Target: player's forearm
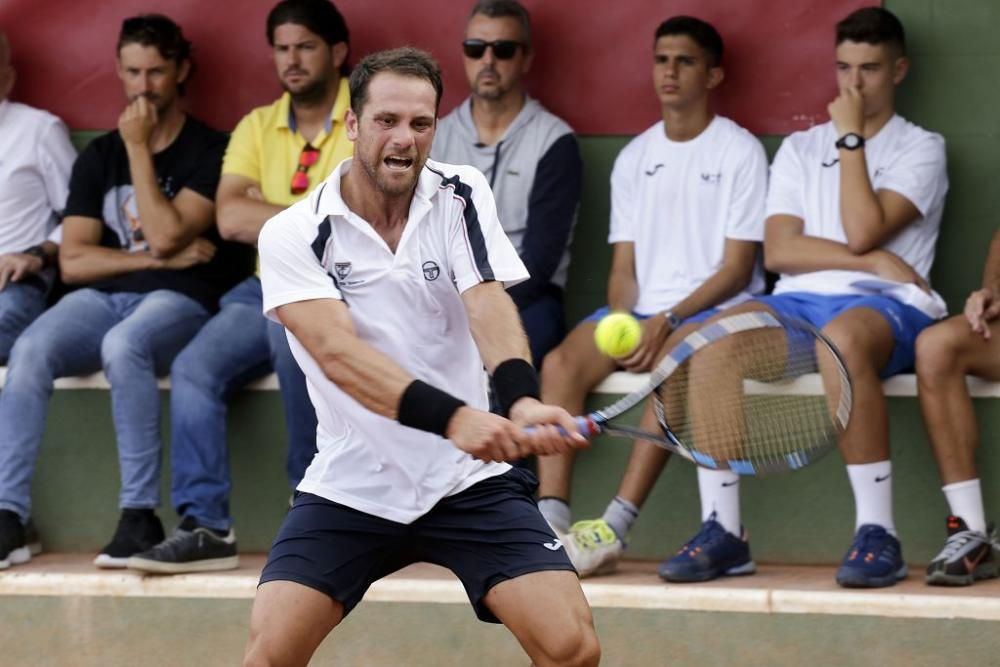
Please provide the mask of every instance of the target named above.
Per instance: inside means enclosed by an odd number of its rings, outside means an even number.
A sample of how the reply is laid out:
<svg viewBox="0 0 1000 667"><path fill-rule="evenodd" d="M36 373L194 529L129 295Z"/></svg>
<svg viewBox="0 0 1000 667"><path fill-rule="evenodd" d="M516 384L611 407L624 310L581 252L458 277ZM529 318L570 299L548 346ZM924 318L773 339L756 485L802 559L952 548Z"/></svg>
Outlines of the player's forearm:
<svg viewBox="0 0 1000 667"><path fill-rule="evenodd" d="M283 207L257 200L244 196L230 196L218 202L217 213L217 222L222 239L243 243L249 245L256 245L263 225L272 217L283 211Z"/></svg>
<svg viewBox="0 0 1000 667"><path fill-rule="evenodd" d="M800 234L790 237L776 239L766 238L764 252L765 266L769 271L791 275L824 270L835 270L872 271L871 259L864 255L858 255L851 251L845 243Z"/></svg>
<svg viewBox="0 0 1000 667"><path fill-rule="evenodd" d="M155 257L169 257L187 246L193 238L193 233L185 229L181 215L161 190L155 170L151 153L146 145L140 146L126 143L131 178L135 193L138 216L142 226L143 237L149 245L151 254Z"/></svg>
<svg viewBox="0 0 1000 667"><path fill-rule="evenodd" d="M704 310L715 307L736 295L746 288L749 284L753 274L753 264L749 268L742 266L730 266L724 265L688 296L671 309L674 315L684 319Z"/></svg>
<svg viewBox="0 0 1000 667"><path fill-rule="evenodd" d="M884 212L868 177L866 157L863 149L851 151L840 150L840 174L841 178L839 203L841 220L847 239L847 246L854 254L862 254L881 246L887 231L887 226Z"/></svg>
<svg viewBox="0 0 1000 667"><path fill-rule="evenodd" d="M523 359L530 362L531 356L527 338L515 305L511 298L505 293L501 284L495 282L482 284L468 290L463 296L472 335L488 372L492 374L497 366L504 361L514 358Z"/></svg>
<svg viewBox="0 0 1000 667"><path fill-rule="evenodd" d="M147 252L136 252L132 253L121 250L101 247L96 245L76 246L63 244L59 251L59 266L63 281L68 284L77 285L84 285L142 270L162 268L163 262Z"/></svg>
<svg viewBox="0 0 1000 667"><path fill-rule="evenodd" d="M414 378L388 357L370 345L355 336L346 335L333 342L333 335L326 344L311 350L309 344L303 343L331 382L367 409L384 417L394 420L398 418L398 410L401 397Z"/></svg>

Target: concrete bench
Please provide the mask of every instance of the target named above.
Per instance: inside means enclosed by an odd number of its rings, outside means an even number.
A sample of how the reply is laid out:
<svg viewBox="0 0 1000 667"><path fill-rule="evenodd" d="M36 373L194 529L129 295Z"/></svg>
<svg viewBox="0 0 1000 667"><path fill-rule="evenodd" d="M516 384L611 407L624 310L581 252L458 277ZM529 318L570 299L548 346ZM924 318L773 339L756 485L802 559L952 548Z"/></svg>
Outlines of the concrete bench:
<svg viewBox="0 0 1000 667"><path fill-rule="evenodd" d="M593 394L626 394L643 386L648 378L648 374L637 374L621 371L612 374L593 390ZM887 379L883 384L885 394L890 397L917 397L916 375L910 374L901 374ZM56 389L110 389L104 374L99 372L91 375L58 379L55 384ZM818 375L811 373L781 387L780 392L806 395L819 392L820 380ZM1000 382L992 382L969 376L967 382L971 396L975 398L1000 398ZM245 389L257 391L271 391L279 389L275 374L270 374L247 385ZM160 389L169 390L169 378L161 378L158 382ZM6 377L6 367L0 367L0 388L4 385Z"/></svg>

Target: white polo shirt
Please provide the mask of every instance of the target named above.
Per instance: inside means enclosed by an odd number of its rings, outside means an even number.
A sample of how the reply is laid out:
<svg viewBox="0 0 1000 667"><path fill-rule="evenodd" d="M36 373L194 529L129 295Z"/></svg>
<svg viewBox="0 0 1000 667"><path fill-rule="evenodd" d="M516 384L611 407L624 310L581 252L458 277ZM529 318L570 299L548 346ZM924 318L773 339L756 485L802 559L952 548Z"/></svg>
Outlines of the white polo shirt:
<svg viewBox="0 0 1000 667"><path fill-rule="evenodd" d="M716 116L696 138L681 143L668 139L662 120L631 141L617 157L611 176L611 220L608 243L633 242L638 293L635 311L648 316L676 306L721 268L726 240L762 241L764 232L764 206L767 184L767 159L761 143L749 132L727 118ZM763 268L758 260L749 286L720 306L736 304L764 290Z"/></svg>
<svg viewBox="0 0 1000 667"><path fill-rule="evenodd" d="M874 190L891 190L906 198L919 210L920 216L881 247L898 255L925 279L929 279L948 185L944 139L941 135L927 131L895 114L876 135L867 140L864 148L870 182ZM783 141L771 167L770 184L767 202L767 216L782 214L798 217L804 221L803 231L805 235L846 243L847 239L840 215L840 167L836 142L838 136L832 121L804 131L793 133ZM856 286L857 282L877 282L877 276L869 273L838 270L826 270L793 275L782 274L775 288L774 293L805 292L820 294L868 294L871 290Z"/></svg>
<svg viewBox="0 0 1000 667"><path fill-rule="evenodd" d="M498 280L511 287L529 276L499 223L493 197L484 176L474 168L428 161L421 172L405 228L394 254L367 222L349 210L340 195L341 179L352 161L348 158L310 196L275 216L264 226L259 239L264 313L275 320L275 308L289 303L317 299L339 299L347 304L358 336L388 356L415 377L459 397L472 407L488 410L487 375L470 331L461 293L483 281ZM508 464L481 463L440 436L404 426L367 410L328 379L295 337L289 333L290 348L306 376L309 393L318 415L318 452L297 489L394 521L409 524L430 510L439 500L509 469Z"/></svg>
<svg viewBox="0 0 1000 667"><path fill-rule="evenodd" d="M52 230L65 206L71 170L76 155L65 126L57 117L47 112L22 104L0 99L0 254L18 252L44 241Z"/></svg>

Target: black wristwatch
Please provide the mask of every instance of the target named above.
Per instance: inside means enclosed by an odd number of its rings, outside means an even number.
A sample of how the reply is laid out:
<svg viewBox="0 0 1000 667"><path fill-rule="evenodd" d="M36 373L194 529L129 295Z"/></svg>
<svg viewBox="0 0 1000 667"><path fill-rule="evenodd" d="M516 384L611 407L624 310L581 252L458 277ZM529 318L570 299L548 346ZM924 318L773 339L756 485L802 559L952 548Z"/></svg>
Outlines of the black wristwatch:
<svg viewBox="0 0 1000 667"><path fill-rule="evenodd" d="M48 255L44 250L41 245L35 245L23 250L22 253L36 257L41 260L43 269L48 267L50 264L50 259Z"/></svg>
<svg viewBox="0 0 1000 667"><path fill-rule="evenodd" d="M863 148L865 145L865 140L863 136L852 132L844 135L835 142L835 147L839 149L856 150Z"/></svg>

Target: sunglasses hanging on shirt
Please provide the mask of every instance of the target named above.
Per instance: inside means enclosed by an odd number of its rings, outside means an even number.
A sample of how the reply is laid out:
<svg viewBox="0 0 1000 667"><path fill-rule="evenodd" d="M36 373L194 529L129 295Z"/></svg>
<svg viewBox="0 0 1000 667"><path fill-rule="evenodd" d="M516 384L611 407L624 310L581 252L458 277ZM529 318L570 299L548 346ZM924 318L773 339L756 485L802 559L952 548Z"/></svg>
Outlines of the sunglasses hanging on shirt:
<svg viewBox="0 0 1000 667"><path fill-rule="evenodd" d="M318 161L319 153L319 149L306 142L299 156L298 164L295 171L292 176L290 190L293 195L298 195L307 191L310 184L310 180L308 174L308 169Z"/></svg>

